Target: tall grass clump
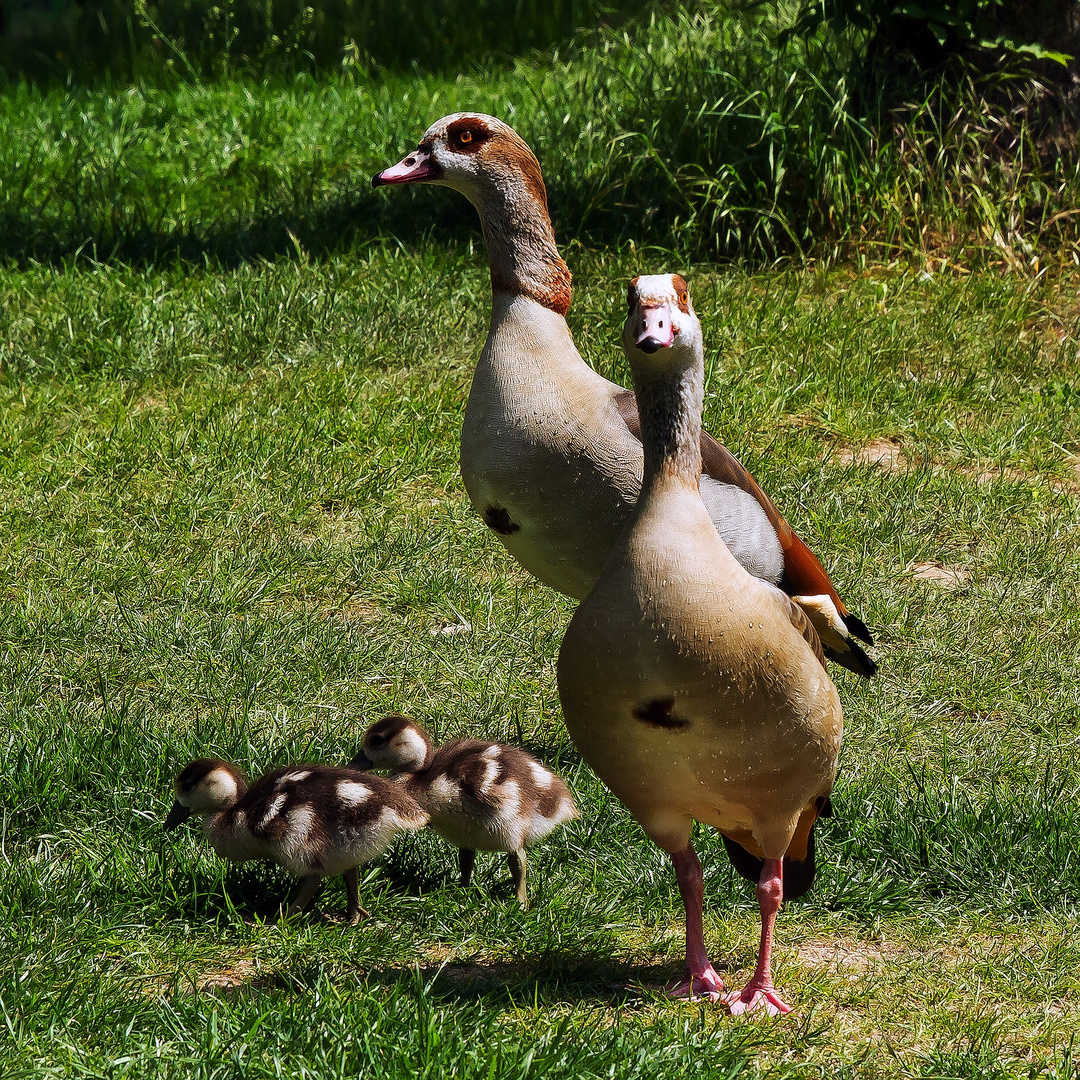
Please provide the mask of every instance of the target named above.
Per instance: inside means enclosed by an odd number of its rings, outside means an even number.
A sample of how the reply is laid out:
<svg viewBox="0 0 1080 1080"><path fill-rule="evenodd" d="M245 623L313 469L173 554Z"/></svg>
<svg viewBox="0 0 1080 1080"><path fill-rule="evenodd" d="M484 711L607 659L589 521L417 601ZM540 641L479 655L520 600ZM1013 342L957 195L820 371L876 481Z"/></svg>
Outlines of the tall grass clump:
<svg viewBox="0 0 1080 1080"><path fill-rule="evenodd" d="M697 257L820 256L866 248L883 255L945 253L959 260L1030 261L1041 248L1076 258L1080 155L1066 144L1047 153L1037 106L1046 88L1018 73L978 74L959 61L930 82L913 84L907 92L891 83L858 83L860 39L855 35L793 39L779 52L775 44L779 27L774 10L759 7L738 16L705 8L606 34L601 47L578 54L537 80L539 140L554 147L544 160L559 203L583 231L663 244L675 234L678 247ZM1019 109L1017 92L1002 92L1010 82L1024 85Z"/></svg>

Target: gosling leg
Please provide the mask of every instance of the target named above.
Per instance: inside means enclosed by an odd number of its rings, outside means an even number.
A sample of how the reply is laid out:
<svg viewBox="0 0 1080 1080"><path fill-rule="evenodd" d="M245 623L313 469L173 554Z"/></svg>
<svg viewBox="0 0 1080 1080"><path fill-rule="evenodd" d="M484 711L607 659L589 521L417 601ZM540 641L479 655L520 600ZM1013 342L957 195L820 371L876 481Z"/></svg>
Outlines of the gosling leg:
<svg viewBox="0 0 1080 1080"><path fill-rule="evenodd" d="M515 889L515 896L522 910L527 910L528 904L526 885L526 873L527 863L525 850L523 848L516 851L508 852L507 859Z"/></svg>
<svg viewBox="0 0 1080 1080"><path fill-rule="evenodd" d="M319 890L322 880L319 875L308 875L301 878L299 885L293 897L288 903L282 914L285 918L301 913L311 902Z"/></svg>
<svg viewBox="0 0 1080 1080"><path fill-rule="evenodd" d="M462 887L468 887L470 883L476 855L475 850L466 848L459 848L459 862L461 883Z"/></svg>
<svg viewBox="0 0 1080 1080"><path fill-rule="evenodd" d="M346 921L348 926L357 926L361 920L370 918L369 912L360 906L358 891L358 869L354 867L346 870L343 874L347 890L347 896Z"/></svg>

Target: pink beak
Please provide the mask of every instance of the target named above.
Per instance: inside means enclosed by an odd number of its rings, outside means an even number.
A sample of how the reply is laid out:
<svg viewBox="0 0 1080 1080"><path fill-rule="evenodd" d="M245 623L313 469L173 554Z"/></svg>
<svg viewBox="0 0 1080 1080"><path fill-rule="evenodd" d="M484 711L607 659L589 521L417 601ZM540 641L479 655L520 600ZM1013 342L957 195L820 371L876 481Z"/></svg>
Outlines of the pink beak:
<svg viewBox="0 0 1080 1080"><path fill-rule="evenodd" d="M426 147L419 147L406 156L402 161L376 174L372 179L372 187L387 185L404 184L438 180L442 178L443 171L433 157L430 146Z"/></svg>
<svg viewBox="0 0 1080 1080"><path fill-rule="evenodd" d="M668 304L655 307L639 308L638 335L635 344L640 351L651 354L662 348L671 347L674 341L675 333Z"/></svg>

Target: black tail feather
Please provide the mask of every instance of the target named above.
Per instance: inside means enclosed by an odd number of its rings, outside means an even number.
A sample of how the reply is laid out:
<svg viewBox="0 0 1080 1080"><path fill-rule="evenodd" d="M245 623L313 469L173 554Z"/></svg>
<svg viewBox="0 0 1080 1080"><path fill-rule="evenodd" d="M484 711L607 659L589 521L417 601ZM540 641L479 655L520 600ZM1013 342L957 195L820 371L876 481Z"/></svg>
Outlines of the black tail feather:
<svg viewBox="0 0 1080 1080"><path fill-rule="evenodd" d="M847 613L842 618L849 631L865 643L872 646L874 645L874 641L867 627L863 621L851 613Z"/></svg>
<svg viewBox="0 0 1080 1080"><path fill-rule="evenodd" d="M871 678L877 670L877 665L854 640L847 638L846 643L848 647L848 652L841 653L823 645L826 656L832 661L856 673Z"/></svg>

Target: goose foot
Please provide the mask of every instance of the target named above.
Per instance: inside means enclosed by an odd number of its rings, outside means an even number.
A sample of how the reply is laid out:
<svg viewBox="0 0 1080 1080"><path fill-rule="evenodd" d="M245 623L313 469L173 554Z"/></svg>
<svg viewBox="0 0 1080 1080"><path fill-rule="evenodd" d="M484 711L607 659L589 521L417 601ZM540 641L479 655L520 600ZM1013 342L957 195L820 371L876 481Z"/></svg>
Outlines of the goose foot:
<svg viewBox="0 0 1080 1080"><path fill-rule="evenodd" d="M734 991L724 995L723 1000L728 1006L732 1016L744 1015L762 1008L768 1016L775 1016L789 1013L792 1007L783 1001L776 990L770 986L757 986L753 981L741 991Z"/></svg>
<svg viewBox="0 0 1080 1080"><path fill-rule="evenodd" d="M734 1017L762 1008L771 1016L781 1015L792 1010L781 998L773 985L771 974L771 952L774 923L783 897L783 859L766 859L763 864L757 890L762 926L757 966L751 980L742 991L734 991L726 995L724 999Z"/></svg>
<svg viewBox="0 0 1080 1080"><path fill-rule="evenodd" d="M724 982L711 966L711 964L696 972L687 972L685 977L680 981L664 988L666 996L673 999L687 1000L691 1002L704 1001L714 1002L724 1000Z"/></svg>

